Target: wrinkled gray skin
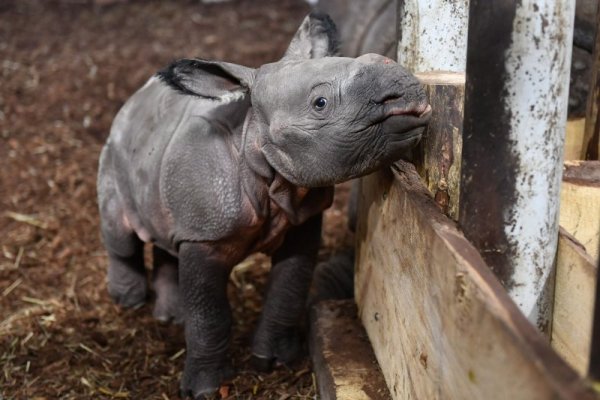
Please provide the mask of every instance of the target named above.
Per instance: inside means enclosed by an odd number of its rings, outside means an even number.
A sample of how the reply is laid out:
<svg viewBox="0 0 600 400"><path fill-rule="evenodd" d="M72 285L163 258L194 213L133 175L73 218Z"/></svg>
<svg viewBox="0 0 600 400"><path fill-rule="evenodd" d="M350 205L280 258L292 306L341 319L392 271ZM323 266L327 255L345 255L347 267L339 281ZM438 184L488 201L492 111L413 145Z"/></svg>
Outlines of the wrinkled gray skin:
<svg viewBox="0 0 600 400"><path fill-rule="evenodd" d="M225 289L231 268L257 250L272 254L272 268L264 308L255 333L252 348L257 366L267 370L275 362L288 363L298 355L300 345L296 329L303 312L320 241L321 212L332 203L333 185L370 172L397 159L403 149L417 142L430 116L425 94L415 77L384 56L368 55L357 58L330 57L335 49L335 28L327 16L312 13L301 25L283 59L255 70L230 63L182 59L157 75L127 101L115 119L100 160L98 187L102 237L109 255L108 290L116 302L126 307L137 307L145 302L148 290L143 259L143 242L154 244L154 271L153 284L157 297L153 315L160 320L180 319L184 320L187 351L181 389L183 395L197 397L216 390L222 380L233 375L228 355L231 315Z"/></svg>

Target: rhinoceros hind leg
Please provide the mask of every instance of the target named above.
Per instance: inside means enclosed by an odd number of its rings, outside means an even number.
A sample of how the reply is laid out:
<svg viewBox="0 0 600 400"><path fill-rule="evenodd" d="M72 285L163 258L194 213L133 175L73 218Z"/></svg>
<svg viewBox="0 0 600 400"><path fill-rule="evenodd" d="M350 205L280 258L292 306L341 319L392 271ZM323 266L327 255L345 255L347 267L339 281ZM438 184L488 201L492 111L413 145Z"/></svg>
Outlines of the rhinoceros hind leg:
<svg viewBox="0 0 600 400"><path fill-rule="evenodd" d="M128 235L119 235L117 229L117 235L114 235L116 231L106 232L103 231L104 242L108 252L109 260L107 279L108 291L110 295L116 303L126 308L139 308L145 303L147 295L147 280L143 256L143 243L133 232ZM114 244L118 241L118 245Z"/></svg>
<svg viewBox="0 0 600 400"><path fill-rule="evenodd" d="M146 274L143 262L143 243L139 241L134 252L127 256L123 256L109 252L109 261L107 281L109 293L116 303L126 308L139 308L145 304L147 295L147 281Z"/></svg>
<svg viewBox="0 0 600 400"><path fill-rule="evenodd" d="M154 307L153 314L154 318L162 322L168 322L172 320L176 323L183 323L183 316L180 307L178 288L178 259L167 252L155 246L153 248L153 285L156 295L156 301Z"/></svg>
<svg viewBox="0 0 600 400"><path fill-rule="evenodd" d="M100 172L99 177L99 182L98 186L102 237L109 259L107 282L109 293L116 303L128 308L137 308L145 304L147 292L147 279L144 264L143 243L132 229L126 222L125 213L110 174Z"/></svg>

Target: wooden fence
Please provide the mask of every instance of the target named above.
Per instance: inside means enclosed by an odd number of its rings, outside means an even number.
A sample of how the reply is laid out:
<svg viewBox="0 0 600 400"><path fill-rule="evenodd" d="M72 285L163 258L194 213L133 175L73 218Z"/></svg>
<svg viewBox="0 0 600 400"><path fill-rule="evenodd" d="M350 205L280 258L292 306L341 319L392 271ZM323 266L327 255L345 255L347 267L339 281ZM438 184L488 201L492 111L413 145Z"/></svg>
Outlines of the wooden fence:
<svg viewBox="0 0 600 400"><path fill-rule="evenodd" d="M416 168L401 162L389 169L362 179L359 194L355 291L359 313L394 399L473 399L486 398L527 399L567 398L572 399L595 398L592 382L585 376L600 368L600 361L589 355L600 350L592 335L600 229L600 164L598 160L600 122L598 118L600 49L598 36L594 52L595 66L585 121L568 127L579 131L567 141L567 148L577 148L582 160L564 163L570 62L575 8L575 0L453 0L398 0L398 59L416 73L425 85L434 111L428 133L415 155Z"/></svg>

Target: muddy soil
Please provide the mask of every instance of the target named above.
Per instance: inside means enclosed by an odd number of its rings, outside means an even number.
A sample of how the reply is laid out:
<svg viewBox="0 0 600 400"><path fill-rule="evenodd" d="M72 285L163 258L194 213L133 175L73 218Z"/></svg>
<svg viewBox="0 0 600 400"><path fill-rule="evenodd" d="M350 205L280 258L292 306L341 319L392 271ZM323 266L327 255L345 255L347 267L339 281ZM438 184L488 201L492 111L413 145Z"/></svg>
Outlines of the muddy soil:
<svg viewBox="0 0 600 400"><path fill-rule="evenodd" d="M300 0L240 0L224 3L204 4L200 1L38 0L1 1L0 9L0 399L176 399L185 354L182 326L160 324L151 318L151 304L136 310L123 310L113 304L105 289L106 256L100 242L95 186L98 157L113 117L125 100L156 71L178 57L198 56L255 66L279 58L309 7ZM269 374L258 374L250 368L248 344L261 304L270 261L260 254L241 264L232 275L229 292L234 312L233 358L240 375L222 387L218 398L302 399L315 398L315 384L309 361L305 358L292 367L282 367ZM334 207L326 213L321 260L349 241L343 205L348 188L340 188Z"/></svg>

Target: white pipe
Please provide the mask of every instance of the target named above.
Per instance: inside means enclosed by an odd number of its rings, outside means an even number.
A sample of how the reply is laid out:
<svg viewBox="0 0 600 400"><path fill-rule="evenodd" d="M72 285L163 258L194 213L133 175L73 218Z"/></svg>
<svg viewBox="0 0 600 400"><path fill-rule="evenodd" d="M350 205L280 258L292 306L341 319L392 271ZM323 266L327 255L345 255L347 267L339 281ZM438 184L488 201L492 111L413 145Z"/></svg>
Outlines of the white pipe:
<svg viewBox="0 0 600 400"><path fill-rule="evenodd" d="M559 194L562 172L564 142L567 114L573 26L575 5L575 0L550 0L542 1L524 0L517 3L516 15L513 24L512 44L509 48L505 65L508 73L505 85L508 96L504 99L512 117L510 121L510 138L513 144L512 151L521 162L516 179L516 200L509 209L504 230L509 242L514 243L513 284L508 292L531 322L541 326L549 322L552 308L552 291L545 293L545 285L552 287L554 262L557 249L558 229Z"/></svg>
<svg viewBox="0 0 600 400"><path fill-rule="evenodd" d="M465 72L466 58L469 0L399 0L399 14L398 18L400 38L398 45L398 62L413 72L444 71Z"/></svg>

